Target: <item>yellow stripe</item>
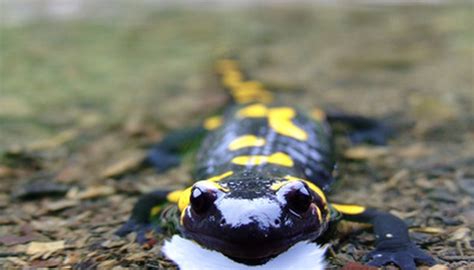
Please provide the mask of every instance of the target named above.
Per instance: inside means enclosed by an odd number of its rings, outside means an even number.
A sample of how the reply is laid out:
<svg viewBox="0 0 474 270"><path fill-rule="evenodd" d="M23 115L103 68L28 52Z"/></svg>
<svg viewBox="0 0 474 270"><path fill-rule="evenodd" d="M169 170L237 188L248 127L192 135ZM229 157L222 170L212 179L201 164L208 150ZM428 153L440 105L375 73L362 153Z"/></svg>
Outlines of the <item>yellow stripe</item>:
<svg viewBox="0 0 474 270"><path fill-rule="evenodd" d="M248 156L238 156L232 159L231 162L238 165L247 166L259 165L269 163L283 166L287 167L291 167L295 164L294 163L290 156L286 154L281 152L276 153L269 156L260 155Z"/></svg>
<svg viewBox="0 0 474 270"><path fill-rule="evenodd" d="M251 147L259 147L265 145L265 139L260 137L257 137L253 135L244 135L235 139L229 144L228 148L229 150L234 151L242 148Z"/></svg>
<svg viewBox="0 0 474 270"><path fill-rule="evenodd" d="M230 70L236 70L238 69L238 65L237 61L229 59L223 59L216 62L216 71L221 74L226 72Z"/></svg>
<svg viewBox="0 0 474 270"><path fill-rule="evenodd" d="M203 125L205 129L209 130L213 130L216 129L222 125L223 121L222 117L220 116L212 116L214 117L210 117L205 120Z"/></svg>
<svg viewBox="0 0 474 270"><path fill-rule="evenodd" d="M292 123L292 119L296 114L295 110L291 108L287 107L280 108L274 108L269 111L269 125L278 133L285 136L294 138L298 140L305 141L308 139L307 133L302 129Z"/></svg>
<svg viewBox="0 0 474 270"><path fill-rule="evenodd" d="M296 111L292 108L289 107L269 108L262 104L254 104L241 109L237 112L237 116L243 118L253 118L268 117L269 122L269 126L278 133L284 136L290 137L302 141L306 141L308 138L308 134L302 129L294 124L292 120L296 115Z"/></svg>
<svg viewBox="0 0 474 270"><path fill-rule="evenodd" d="M228 59L224 59L216 62L216 69L217 73L222 75L221 81L223 85L231 90L231 94L234 100L238 103L242 103L259 102L268 103L272 101L273 97L272 93L265 89L262 83L257 81L244 81L244 77L239 69L238 64L235 60Z"/></svg>
<svg viewBox="0 0 474 270"><path fill-rule="evenodd" d="M237 71L229 71L225 73L224 74L222 80L223 85L230 88L234 88L237 87L242 84L242 77L243 77L241 73Z"/></svg>
<svg viewBox="0 0 474 270"><path fill-rule="evenodd" d="M189 205L192 186L182 190L174 191L170 193L167 197L168 201L178 203L178 207L180 211L182 211ZM210 181L214 187L225 192L226 192L230 191L217 183L217 182L233 174L233 171L228 171L224 173L202 181Z"/></svg>
<svg viewBox="0 0 474 270"><path fill-rule="evenodd" d="M258 81L244 81L233 89L231 90L237 92L258 91L265 91L264 87L262 83Z"/></svg>
<svg viewBox="0 0 474 270"><path fill-rule="evenodd" d="M273 183L270 188L271 190L276 191L280 189L280 188L290 182L288 181L278 181L274 183Z"/></svg>
<svg viewBox="0 0 474 270"><path fill-rule="evenodd" d="M186 211L184 211L180 209L181 212L180 217L180 225L183 225L184 221L183 223L184 220L185 214Z"/></svg>
<svg viewBox="0 0 474 270"><path fill-rule="evenodd" d="M220 175L214 176L206 180L209 181L216 182L221 180L227 177L232 175L233 173L233 171L228 171Z"/></svg>
<svg viewBox="0 0 474 270"><path fill-rule="evenodd" d="M279 153L272 154L269 158L268 162L271 163L288 167L293 167L294 165L294 163L291 157L288 155L281 152L277 152Z"/></svg>
<svg viewBox="0 0 474 270"><path fill-rule="evenodd" d="M363 213L366 209L365 207L358 205L351 205L335 204L331 204L336 210L344 214L351 215L357 215Z"/></svg>
<svg viewBox="0 0 474 270"><path fill-rule="evenodd" d="M167 200L172 203L178 203L178 202L183 191L184 190L175 190L177 191L170 192L167 196Z"/></svg>
<svg viewBox="0 0 474 270"><path fill-rule="evenodd" d="M267 115L268 110L266 106L262 104L254 104L241 109L237 112L237 116L243 118L248 118L246 117L253 118L266 117Z"/></svg>
<svg viewBox="0 0 474 270"><path fill-rule="evenodd" d="M181 192L180 197L178 203L178 207L180 211L184 211L184 209L188 206L190 202L190 198L192 187L188 187Z"/></svg>
<svg viewBox="0 0 474 270"><path fill-rule="evenodd" d="M321 223L323 222L322 215L321 211L317 205L314 205L317 207L315 207L316 209L319 222Z"/></svg>
<svg viewBox="0 0 474 270"><path fill-rule="evenodd" d="M270 103L273 99L273 95L267 91L248 91L244 92L236 92L233 96L236 102L241 104L244 103L248 103L257 101L259 102L266 103Z"/></svg>
<svg viewBox="0 0 474 270"><path fill-rule="evenodd" d="M324 208L327 209L327 199L323 191L317 186L311 182L307 180L296 177L289 175L288 175L283 178L287 180L288 181L279 181L273 184L270 188L271 189L275 191L279 190L280 188L289 183L295 181L300 181L306 183L311 190L319 196L324 205ZM321 223L322 221L322 216L321 209L318 208L320 207L316 207L317 209L317 214L320 221ZM329 214L328 213L325 220L329 220Z"/></svg>
<svg viewBox="0 0 474 270"><path fill-rule="evenodd" d="M272 190L277 190L281 188L281 187L289 182L294 181L301 181L306 183L310 189L318 195L325 204L328 202L324 193L321 189L311 182L307 180L296 177L289 175L286 176L284 178L289 181L287 182L281 182L273 184L271 187Z"/></svg>

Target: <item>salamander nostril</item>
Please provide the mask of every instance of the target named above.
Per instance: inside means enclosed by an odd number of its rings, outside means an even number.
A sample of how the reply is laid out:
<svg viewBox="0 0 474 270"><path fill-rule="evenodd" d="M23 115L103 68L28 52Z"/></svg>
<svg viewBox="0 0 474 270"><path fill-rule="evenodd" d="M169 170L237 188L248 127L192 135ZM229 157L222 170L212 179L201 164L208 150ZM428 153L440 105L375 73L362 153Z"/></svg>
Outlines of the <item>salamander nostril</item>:
<svg viewBox="0 0 474 270"><path fill-rule="evenodd" d="M288 191L287 197L286 195L289 208L298 215L301 215L307 212L310 207L311 203L313 199L311 194L308 190L306 186L302 184L302 185L295 189L289 192Z"/></svg>
<svg viewBox="0 0 474 270"><path fill-rule="evenodd" d="M204 191L197 187L194 187L191 193L190 201L191 203L191 207L194 212L198 214L202 214L206 212L213 204L216 198L216 195L211 191L206 190Z"/></svg>

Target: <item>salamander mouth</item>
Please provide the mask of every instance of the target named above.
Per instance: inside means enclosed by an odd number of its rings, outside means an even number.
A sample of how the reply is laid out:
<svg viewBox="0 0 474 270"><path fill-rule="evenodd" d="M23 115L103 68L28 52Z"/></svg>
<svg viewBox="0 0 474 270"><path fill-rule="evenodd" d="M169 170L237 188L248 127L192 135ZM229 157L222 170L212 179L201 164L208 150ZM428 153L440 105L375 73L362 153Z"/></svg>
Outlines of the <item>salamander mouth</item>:
<svg viewBox="0 0 474 270"><path fill-rule="evenodd" d="M256 242L257 241L245 242L233 242L196 232L187 231L183 234L188 238L193 239L201 245L205 247L222 253L228 257L238 262L243 262L247 264L262 264L266 262L270 259L285 251L297 242L305 240L314 240L318 235L317 233L305 234L300 234L276 240Z"/></svg>

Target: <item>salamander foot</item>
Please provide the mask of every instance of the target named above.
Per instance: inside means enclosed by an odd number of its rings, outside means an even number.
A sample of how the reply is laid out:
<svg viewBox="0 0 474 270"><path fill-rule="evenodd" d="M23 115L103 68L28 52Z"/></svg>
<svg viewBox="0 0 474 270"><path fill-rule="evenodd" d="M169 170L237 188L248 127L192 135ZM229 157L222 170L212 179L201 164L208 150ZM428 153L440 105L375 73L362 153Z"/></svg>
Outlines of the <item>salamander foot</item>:
<svg viewBox="0 0 474 270"><path fill-rule="evenodd" d="M403 270L416 270L416 263L421 263L429 265L433 265L437 262L434 259L419 248L415 244L411 243L403 247L379 248L371 252L364 257L369 260L368 265L375 266L379 267L389 263L394 263Z"/></svg>

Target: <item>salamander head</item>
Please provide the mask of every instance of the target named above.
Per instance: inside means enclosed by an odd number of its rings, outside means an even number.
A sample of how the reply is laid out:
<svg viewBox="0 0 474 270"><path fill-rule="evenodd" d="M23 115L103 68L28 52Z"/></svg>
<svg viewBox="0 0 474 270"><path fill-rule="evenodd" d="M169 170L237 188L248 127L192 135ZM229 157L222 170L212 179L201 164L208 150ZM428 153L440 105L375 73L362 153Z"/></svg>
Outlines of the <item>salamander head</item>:
<svg viewBox="0 0 474 270"><path fill-rule="evenodd" d="M316 239L326 228L329 214L325 196L316 186L304 180L288 176L279 180L265 179L238 179L233 177L219 182L206 180L198 182L182 195L189 198L180 198L181 218L181 228L185 236L197 242L204 247L218 251L235 260L250 263L262 263L286 250L299 241Z"/></svg>

